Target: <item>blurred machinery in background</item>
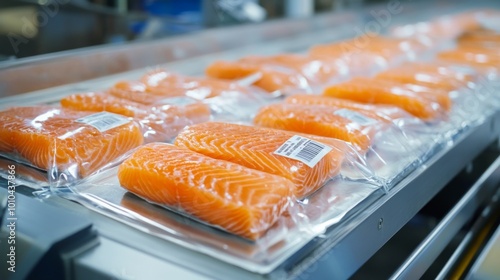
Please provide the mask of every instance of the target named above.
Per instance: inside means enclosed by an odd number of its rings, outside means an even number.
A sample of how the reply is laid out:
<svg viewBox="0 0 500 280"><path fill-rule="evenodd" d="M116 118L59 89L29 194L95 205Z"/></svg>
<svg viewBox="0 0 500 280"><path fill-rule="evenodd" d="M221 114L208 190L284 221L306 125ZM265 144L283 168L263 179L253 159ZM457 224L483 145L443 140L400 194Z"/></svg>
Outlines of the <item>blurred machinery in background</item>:
<svg viewBox="0 0 500 280"><path fill-rule="evenodd" d="M375 1L315 0L273 0L269 1L257 0L185 0L181 1L171 0L1 0L0 5L0 61L110 43L119 43L135 40L146 40L187 33L210 27L224 26L245 23L253 23L285 17L308 17L321 12L359 7L366 3Z"/></svg>

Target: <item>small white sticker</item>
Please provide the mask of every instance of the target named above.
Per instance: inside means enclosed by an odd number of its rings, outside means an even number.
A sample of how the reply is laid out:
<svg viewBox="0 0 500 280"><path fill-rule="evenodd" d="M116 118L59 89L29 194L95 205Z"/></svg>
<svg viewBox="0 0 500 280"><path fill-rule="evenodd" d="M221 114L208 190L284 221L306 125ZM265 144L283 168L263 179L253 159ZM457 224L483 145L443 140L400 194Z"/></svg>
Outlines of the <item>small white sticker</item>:
<svg viewBox="0 0 500 280"><path fill-rule="evenodd" d="M198 101L192 98L183 96L179 96L181 97L172 97L163 99L158 102L158 104L164 105L168 105L183 106L190 105L195 103L198 102Z"/></svg>
<svg viewBox="0 0 500 280"><path fill-rule="evenodd" d="M360 125L365 126L372 125L376 123L377 123L377 121L364 115L354 111L347 109L341 109L336 111L335 110L334 114L348 119Z"/></svg>
<svg viewBox="0 0 500 280"><path fill-rule="evenodd" d="M75 121L93 126L101 132L104 132L113 128L115 128L130 122L130 120L123 116L107 112L102 112L94 114L84 117L80 118Z"/></svg>
<svg viewBox="0 0 500 280"><path fill-rule="evenodd" d="M282 156L300 161L304 163L308 166L312 168L327 154L333 149L328 146L323 144L298 135L294 135L277 149L274 153L275 154Z"/></svg>

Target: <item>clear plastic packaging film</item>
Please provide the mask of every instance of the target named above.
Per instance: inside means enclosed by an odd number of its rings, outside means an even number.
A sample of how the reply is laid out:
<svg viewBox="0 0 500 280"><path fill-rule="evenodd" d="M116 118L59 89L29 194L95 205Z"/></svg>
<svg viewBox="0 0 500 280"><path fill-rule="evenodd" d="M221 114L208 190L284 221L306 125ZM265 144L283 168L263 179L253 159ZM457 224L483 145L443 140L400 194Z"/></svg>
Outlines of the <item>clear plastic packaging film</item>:
<svg viewBox="0 0 500 280"><path fill-rule="evenodd" d="M415 165L419 164L423 154L427 152L433 142L423 136L413 137L409 141L408 136L415 136L413 131L407 127L410 123L417 127L418 120L414 121L411 117L397 109L386 107L381 110L377 111L377 106L363 104L321 96L312 96L298 95L287 98L284 103L273 104L262 108L255 117L254 124L265 127L287 130L293 132L310 134L325 137L333 138L347 142L357 149L362 160L376 180L386 187L394 184L407 172L413 169ZM348 174L346 171L345 175L350 178L364 179L367 175L362 173L362 177L356 177L361 174ZM403 119L403 115L407 117L406 123ZM388 114L383 114L384 109ZM420 127L425 125L420 122Z"/></svg>
<svg viewBox="0 0 500 280"><path fill-rule="evenodd" d="M87 176L98 171L106 166L111 164L132 149L142 144L144 139L139 125L123 116L105 112L98 113L77 111L50 106L35 106L31 107L16 107L0 112L1 130L0 151L5 157L25 163L47 172L49 180L55 184L68 183Z"/></svg>
<svg viewBox="0 0 500 280"><path fill-rule="evenodd" d="M407 88L386 82L380 79L366 78L357 77L343 83L333 85L325 89L323 95L336 98L347 99L358 102L398 106L414 116L426 121L431 121L441 119L445 116L450 106L450 101L447 95L429 94L423 94L417 93Z"/></svg>
<svg viewBox="0 0 500 280"><path fill-rule="evenodd" d="M210 107L202 102L192 98L184 96L162 98L153 103L144 104L122 98L119 98L107 93L101 93L89 92L91 93L76 94L66 97L61 100L61 107L76 110L98 112L105 111L122 115L136 121L140 124L146 142L167 141L173 139L182 128L188 125L202 122L210 120L211 116L211 112Z"/></svg>
<svg viewBox="0 0 500 280"><path fill-rule="evenodd" d="M387 58L379 54L375 54L366 48L369 43L370 38L358 38L343 42L313 46L309 51L309 56L319 60L327 61L332 60L345 64L348 70L349 76L368 76L388 67L390 63Z"/></svg>
<svg viewBox="0 0 500 280"><path fill-rule="evenodd" d="M53 188L54 193L78 202L95 210L145 231L252 271L267 273L293 254L328 227L338 222L353 209L363 207L362 203L381 195L379 184L373 181L350 180L342 175L343 171L357 169L361 173L367 172L361 161L354 162L357 154L351 146L341 141L295 134L283 131L223 123L206 123L195 125L179 135L176 145L164 143L151 143L135 149L121 164L68 188L62 187ZM244 133L232 134L237 130L243 129Z"/></svg>
<svg viewBox="0 0 500 280"><path fill-rule="evenodd" d="M167 70L159 68L148 72L137 81L123 81L118 83L109 89L110 93L116 96L138 102L149 104L155 103L164 98L173 97L185 96L200 100L227 94L236 93L243 94L260 91L256 88L248 87L249 84L242 83L241 81L235 81L215 79L204 77L193 77L181 75Z"/></svg>
<svg viewBox="0 0 500 280"><path fill-rule="evenodd" d="M296 71L306 78L309 86L312 91L330 83L345 79L349 72L348 66L343 60L329 59L320 59L310 56L294 54L279 54L281 55L267 56L250 56L240 59L239 62L272 67L286 67ZM290 91L285 89L284 93L289 95Z"/></svg>
<svg viewBox="0 0 500 280"><path fill-rule="evenodd" d="M298 89L309 90L309 84L306 78L300 73L294 69L286 67L273 66L250 63L246 62L218 61L212 64L206 69L206 73L209 77L221 79L241 79L250 76L256 76L254 85L272 94L279 95L285 90L290 89Z"/></svg>

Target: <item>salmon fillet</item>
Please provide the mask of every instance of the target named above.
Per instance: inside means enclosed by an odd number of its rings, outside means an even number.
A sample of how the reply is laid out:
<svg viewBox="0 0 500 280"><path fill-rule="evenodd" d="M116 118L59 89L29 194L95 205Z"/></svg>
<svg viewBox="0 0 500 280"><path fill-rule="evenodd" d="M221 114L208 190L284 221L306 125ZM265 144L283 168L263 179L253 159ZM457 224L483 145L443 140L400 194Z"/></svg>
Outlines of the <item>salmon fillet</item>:
<svg viewBox="0 0 500 280"><path fill-rule="evenodd" d="M498 48L500 45L500 33L490 30L486 30L479 30L468 32L463 34L457 39L459 46L485 47L490 48Z"/></svg>
<svg viewBox="0 0 500 280"><path fill-rule="evenodd" d="M365 54L369 54L379 56L385 59L391 59L398 55L403 55L410 51L422 51L427 47L416 39L404 39L388 38L377 36L362 36L349 40L327 44L322 44L314 46L309 50L309 54L313 57L321 58L334 57L341 57L345 55L358 54L362 53Z"/></svg>
<svg viewBox="0 0 500 280"><path fill-rule="evenodd" d="M356 102L389 105L393 105L401 108L413 115L424 120L432 120L439 116L439 104L438 100L430 95L423 96L423 95L412 92L409 90L401 90L393 91L389 88L382 86L380 86L373 82L373 79L359 78L355 78L347 82L334 85L329 87L324 90L323 95L333 97L352 100ZM443 107L440 111L445 111Z"/></svg>
<svg viewBox="0 0 500 280"><path fill-rule="evenodd" d="M309 85L307 81L300 73L290 68L280 67L264 66L257 63L239 62L235 62L217 61L210 65L206 69L206 75L213 78L230 80L241 79L254 74L259 73L261 74L261 78L253 84L258 87L259 87L268 92L272 92L289 88L303 88Z"/></svg>
<svg viewBox="0 0 500 280"><path fill-rule="evenodd" d="M388 80L379 78L367 78L360 77L354 79L360 83L364 82L368 83L372 86L376 87L381 90L386 91L390 93L402 95L416 95L425 98L431 102L436 103L443 109L448 112L451 108L452 102L449 96L449 91L443 87L437 85L433 86L429 86L429 84L422 84L417 82L413 83L403 83L399 81Z"/></svg>
<svg viewBox="0 0 500 280"><path fill-rule="evenodd" d="M461 87L466 86L466 82L458 80L457 78L441 74L438 69L422 69L394 68L377 74L376 79L391 81L406 84L415 84L437 89L448 92L458 89Z"/></svg>
<svg viewBox="0 0 500 280"><path fill-rule="evenodd" d="M92 113L47 106L35 106L33 107L17 107L9 109L0 113L0 152L17 154L38 168L49 170L54 167L61 170L77 167L77 176L85 177L132 149L143 143L143 137L139 125L120 116L124 124L101 132L96 127L79 121L82 117L88 117Z"/></svg>
<svg viewBox="0 0 500 280"><path fill-rule="evenodd" d="M458 63L467 64L472 66L485 67L491 67L496 69L500 68L500 55L495 55L492 50L477 48L459 48L457 49L440 52L437 57L442 60Z"/></svg>
<svg viewBox="0 0 500 280"><path fill-rule="evenodd" d="M363 151L366 151L371 145L371 139L376 131L373 127L380 123L376 119L372 119L360 112L355 112L338 107L334 108L328 106L310 105L302 105L278 103L263 107L256 115L254 119L254 123L260 126L316 135L326 137L336 138L353 144ZM353 115L353 119L349 119L343 112ZM362 123L357 123L354 118L360 119Z"/></svg>
<svg viewBox="0 0 500 280"><path fill-rule="evenodd" d="M341 147L333 147L317 164L312 167L301 161L274 154L282 145L295 134L279 130L216 122L208 122L188 127L179 134L174 143L175 145L188 148L192 150L211 157L236 163L254 169L285 177L295 184L294 195L299 198L305 197L317 190L328 180L338 174L343 158L343 151Z"/></svg>
<svg viewBox="0 0 500 280"><path fill-rule="evenodd" d="M173 209L187 213L211 225L219 227L227 231L248 239L255 240L264 234L278 219L285 210L287 206L292 193L293 184L285 178L252 169L226 161L211 158L184 148L162 143L152 143L141 147L129 158L120 165L118 173L120 184L129 191L151 202L166 206Z"/></svg>
<svg viewBox="0 0 500 280"><path fill-rule="evenodd" d="M66 97L61 100L61 105L65 108L77 110L98 112L102 111L106 111L130 117L142 124L143 132L146 137L146 142L165 141L174 137L184 127L191 124L208 121L211 114L209 106L201 102L191 99L186 103L177 105L173 104L168 104L168 102L176 102L174 98L159 100L155 104L146 105L125 99L116 97L106 93L91 93L76 94Z"/></svg>
<svg viewBox="0 0 500 280"><path fill-rule="evenodd" d="M332 63L328 63L328 60L319 60L311 57L294 54L278 54L280 55L268 56L248 56L240 59L239 62L264 66L267 65L272 67L274 65L293 69L304 76L309 82L318 84L319 83L326 83L339 74L337 70L338 65Z"/></svg>
<svg viewBox="0 0 500 280"><path fill-rule="evenodd" d="M328 106L334 108L344 108L360 112L370 118L383 121L391 121L407 117L409 115L404 111L397 107L368 104L356 102L345 99L334 98L320 95L302 94L298 94L287 97L284 102L289 104L312 105L317 105Z"/></svg>
<svg viewBox="0 0 500 280"><path fill-rule="evenodd" d="M185 96L199 100L201 100L227 94L236 93L248 94L250 91L248 88L240 86L233 82L202 77L189 77L176 74L163 70L156 70L146 74L138 81L123 81L116 83L113 87L109 89L109 93L117 97L148 105L156 103L161 100L170 97L178 97Z"/></svg>
<svg viewBox="0 0 500 280"><path fill-rule="evenodd" d="M472 82L477 79L477 75L468 71L460 70L448 64L449 65L442 64L436 61L431 62L427 62L423 63L422 62L413 62L405 65L400 68L405 69L412 70L416 72L436 73L438 75L454 79L460 82L464 87L468 82Z"/></svg>
<svg viewBox="0 0 500 280"><path fill-rule="evenodd" d="M245 94L249 92L248 88L241 86L234 82L206 77L193 77L185 76L166 71L166 70L159 69L155 71L150 72L142 77L141 81L147 85L151 89L164 89L167 91L183 91L184 95L200 100L223 95L228 92L237 92ZM155 90L151 90L151 93L155 94L164 95Z"/></svg>

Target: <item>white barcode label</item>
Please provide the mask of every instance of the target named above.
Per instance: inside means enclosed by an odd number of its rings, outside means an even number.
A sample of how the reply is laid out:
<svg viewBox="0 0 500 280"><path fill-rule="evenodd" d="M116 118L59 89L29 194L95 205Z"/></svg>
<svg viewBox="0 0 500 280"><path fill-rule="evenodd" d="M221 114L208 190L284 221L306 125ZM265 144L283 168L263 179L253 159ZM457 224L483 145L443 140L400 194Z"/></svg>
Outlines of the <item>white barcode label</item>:
<svg viewBox="0 0 500 280"><path fill-rule="evenodd" d="M123 116L107 112L102 112L94 114L88 116L77 119L76 121L82 123L93 126L101 132L104 132L110 129L115 128L130 122L130 120Z"/></svg>
<svg viewBox="0 0 500 280"><path fill-rule="evenodd" d="M327 154L332 150L332 148L323 144L298 135L294 135L276 150L274 153L275 154L300 161L312 168Z"/></svg>
<svg viewBox="0 0 500 280"><path fill-rule="evenodd" d="M365 126L371 125L377 123L377 121L364 115L354 111L347 109L342 109L335 111L334 114L348 119L360 125Z"/></svg>
<svg viewBox="0 0 500 280"><path fill-rule="evenodd" d="M197 102L199 102L198 101L192 98L184 96L179 96L181 97L172 97L163 99L158 102L158 104L165 105L185 106L193 104Z"/></svg>

